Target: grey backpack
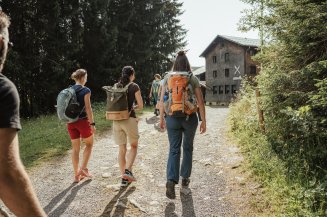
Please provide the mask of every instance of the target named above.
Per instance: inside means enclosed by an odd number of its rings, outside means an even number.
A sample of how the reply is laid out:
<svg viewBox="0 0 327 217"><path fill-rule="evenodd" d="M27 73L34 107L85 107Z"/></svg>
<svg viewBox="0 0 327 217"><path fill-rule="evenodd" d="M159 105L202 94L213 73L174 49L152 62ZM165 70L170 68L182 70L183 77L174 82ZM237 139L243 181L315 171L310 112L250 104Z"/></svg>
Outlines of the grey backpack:
<svg viewBox="0 0 327 217"><path fill-rule="evenodd" d="M85 109L85 105L83 108L80 104L77 99L77 95L76 94L81 91L84 87L80 87L75 90L72 86L63 90L58 94L57 99L57 105L55 106L57 111L58 118L62 121L67 123L71 123L76 122L79 118L80 113Z"/></svg>

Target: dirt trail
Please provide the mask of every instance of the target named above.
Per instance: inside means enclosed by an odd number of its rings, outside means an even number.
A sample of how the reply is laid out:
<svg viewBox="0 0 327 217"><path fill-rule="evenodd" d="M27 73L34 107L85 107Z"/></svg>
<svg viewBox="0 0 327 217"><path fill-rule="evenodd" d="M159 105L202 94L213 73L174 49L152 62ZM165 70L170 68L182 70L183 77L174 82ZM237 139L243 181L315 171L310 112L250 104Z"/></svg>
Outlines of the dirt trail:
<svg viewBox="0 0 327 217"><path fill-rule="evenodd" d="M158 118L149 112L142 115L140 123L140 137L138 153L133 171L138 181L126 189L119 190L119 170L117 162L118 147L114 144L111 131L97 138L89 167L94 176L93 180L85 180L75 185L71 184L73 179L70 152L65 156L57 158L36 167L29 171L32 181L42 205L48 215L52 217L61 216L71 217L116 216L182 216L186 217L199 216L247 216L248 204L248 197L245 193L245 188L252 186L244 180L244 176L239 169L243 160L235 146L227 143L225 132L226 128L225 122L229 108L218 108L207 107L207 132L203 135L196 134L194 149L193 169L189 191L180 194L180 187L176 188L177 199L171 200L165 198L166 166L168 151L167 133L158 131Z"/></svg>

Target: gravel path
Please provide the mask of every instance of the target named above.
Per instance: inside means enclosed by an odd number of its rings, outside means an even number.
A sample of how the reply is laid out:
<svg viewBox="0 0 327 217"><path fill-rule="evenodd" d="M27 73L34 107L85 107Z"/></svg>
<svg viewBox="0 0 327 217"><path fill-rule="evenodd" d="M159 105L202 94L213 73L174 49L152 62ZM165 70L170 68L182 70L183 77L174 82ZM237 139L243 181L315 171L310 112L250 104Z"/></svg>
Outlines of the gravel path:
<svg viewBox="0 0 327 217"><path fill-rule="evenodd" d="M184 193L180 193L180 187L176 188L177 199L171 201L165 197L166 167L168 149L167 134L158 129L158 118L149 112L142 115L140 123L140 135L139 148L133 171L138 181L126 189L120 190L119 185L120 179L117 161L118 147L114 144L111 131L101 136L97 137L89 167L94 176L93 180L84 180L77 184L72 184L73 175L70 152L65 156L56 158L31 169L29 173L38 196L45 211L50 217L63 216L67 217L120 216L177 216L190 217L197 216L201 217L214 216L246 216L243 211L247 208L247 196L243 193L247 185L244 181L243 174L233 168L240 167L242 160L236 147L226 140L226 126L225 122L229 108L207 107L207 132L203 135L196 134L194 150L193 170L191 178L190 189Z"/></svg>

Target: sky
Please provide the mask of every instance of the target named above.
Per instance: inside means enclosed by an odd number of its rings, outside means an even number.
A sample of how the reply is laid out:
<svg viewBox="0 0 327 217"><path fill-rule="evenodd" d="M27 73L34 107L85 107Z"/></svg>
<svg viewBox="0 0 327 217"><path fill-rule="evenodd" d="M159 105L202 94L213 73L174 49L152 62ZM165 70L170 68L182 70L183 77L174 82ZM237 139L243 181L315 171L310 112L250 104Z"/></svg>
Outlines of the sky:
<svg viewBox="0 0 327 217"><path fill-rule="evenodd" d="M180 0L183 4L182 10L184 10L184 14L180 16L181 23L186 30L188 30L186 37L188 44L184 49L188 50L187 55L190 62L191 66L205 66L205 60L203 57L199 57L205 49L214 39L218 35L236 36L239 37L254 38L259 39L258 32L253 31L244 33L238 30L238 25L239 21L242 16L241 11L246 8L250 8L250 6L238 0Z"/></svg>

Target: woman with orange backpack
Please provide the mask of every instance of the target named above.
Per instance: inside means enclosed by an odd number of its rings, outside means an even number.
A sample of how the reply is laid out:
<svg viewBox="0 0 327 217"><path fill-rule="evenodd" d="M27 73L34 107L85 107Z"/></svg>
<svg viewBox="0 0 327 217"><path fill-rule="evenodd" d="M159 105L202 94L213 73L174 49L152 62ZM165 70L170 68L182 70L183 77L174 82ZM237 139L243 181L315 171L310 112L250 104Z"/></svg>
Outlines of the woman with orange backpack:
<svg viewBox="0 0 327 217"><path fill-rule="evenodd" d="M205 108L199 81L196 77L192 75L191 68L184 51L180 51L177 56L172 69L165 77L162 89L160 99L160 125L161 129L167 128L169 143L170 145L167 166L166 196L171 199L175 199L175 186L179 181L180 174L182 178L182 187L187 188L190 182L190 178L192 167L193 145L195 134L198 124L197 110L199 107L199 112L201 117L200 134L205 133L206 129L206 125ZM183 156L181 166L180 165L181 146L183 141ZM168 93L168 100L164 100L165 92Z"/></svg>

